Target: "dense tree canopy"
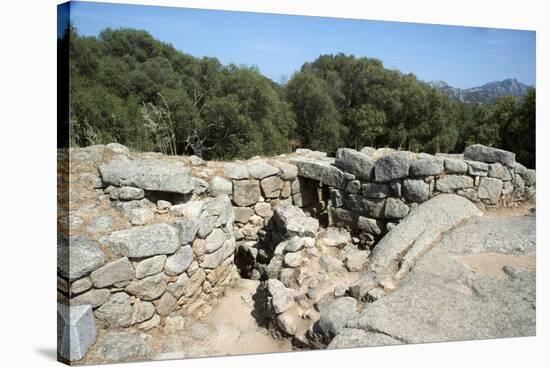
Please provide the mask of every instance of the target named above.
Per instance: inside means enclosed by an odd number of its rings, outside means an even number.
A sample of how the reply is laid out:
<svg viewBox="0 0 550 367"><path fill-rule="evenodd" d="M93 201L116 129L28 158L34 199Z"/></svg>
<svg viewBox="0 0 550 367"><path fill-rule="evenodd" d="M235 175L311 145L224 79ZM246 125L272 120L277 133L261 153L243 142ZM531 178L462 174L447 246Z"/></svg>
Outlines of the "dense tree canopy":
<svg viewBox="0 0 550 367"><path fill-rule="evenodd" d="M222 66L216 58L196 58L177 51L171 46L155 40L146 32L128 29L114 30L106 29L97 37L80 37L73 28L70 40L71 62L71 144L76 145L87 145L117 141L137 150L155 150L170 154L194 154L210 158L248 157L257 154L274 154L288 151L295 124L290 106L281 98L277 85L261 75L257 69L248 67Z"/></svg>
<svg viewBox="0 0 550 367"><path fill-rule="evenodd" d="M503 97L491 105L468 105L456 102L414 76L385 68L380 60L341 54L321 56L312 62L304 64L285 85L278 85L260 74L257 68L222 64L214 57L195 58L155 39L148 32L129 29L105 30L97 37L82 37L72 26L65 36L71 42L57 42L62 47L70 46L70 108L71 144L80 146L113 142L119 142L137 150L162 152L168 154L194 154L210 159L246 158L258 154L271 155L290 151L299 146L333 152L339 147L385 146L432 153L462 151L466 145L476 142L517 152L518 160L530 166L535 165L535 90L530 91L521 102L512 97Z"/></svg>

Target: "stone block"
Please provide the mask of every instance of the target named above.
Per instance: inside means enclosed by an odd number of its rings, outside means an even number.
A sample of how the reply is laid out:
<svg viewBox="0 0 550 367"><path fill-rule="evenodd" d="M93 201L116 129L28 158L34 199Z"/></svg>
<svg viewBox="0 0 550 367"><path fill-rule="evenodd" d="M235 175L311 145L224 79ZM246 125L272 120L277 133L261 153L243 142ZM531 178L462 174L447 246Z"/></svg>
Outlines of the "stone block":
<svg viewBox="0 0 550 367"><path fill-rule="evenodd" d="M90 305L73 306L69 307L58 302L57 307L57 349L59 356L68 361L77 361L83 359L95 341L97 336L96 327L92 310Z"/></svg>

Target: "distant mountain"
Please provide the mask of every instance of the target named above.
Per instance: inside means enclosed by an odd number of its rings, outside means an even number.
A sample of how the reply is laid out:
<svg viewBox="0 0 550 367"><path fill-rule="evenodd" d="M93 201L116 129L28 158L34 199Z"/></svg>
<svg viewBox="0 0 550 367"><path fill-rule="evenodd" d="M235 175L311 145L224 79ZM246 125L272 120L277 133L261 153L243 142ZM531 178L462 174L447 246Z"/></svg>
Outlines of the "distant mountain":
<svg viewBox="0 0 550 367"><path fill-rule="evenodd" d="M491 82L487 83L479 87L468 88L468 89L455 88L443 81L434 81L427 83L431 86L445 93L455 100L467 103L478 104L484 104L489 103L502 96L509 95L519 98L523 97L531 87L518 81L515 79L504 79L506 80Z"/></svg>

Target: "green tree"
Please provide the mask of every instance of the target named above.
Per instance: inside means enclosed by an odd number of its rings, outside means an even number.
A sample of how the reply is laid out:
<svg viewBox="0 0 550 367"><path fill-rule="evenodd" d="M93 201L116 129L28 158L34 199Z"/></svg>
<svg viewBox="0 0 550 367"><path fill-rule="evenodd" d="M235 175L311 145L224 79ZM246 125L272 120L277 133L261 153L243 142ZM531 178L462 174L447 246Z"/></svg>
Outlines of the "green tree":
<svg viewBox="0 0 550 367"><path fill-rule="evenodd" d="M333 152L340 146L343 130L340 124L340 115L337 110L334 102L327 91L325 82L310 72L306 71L295 74L288 83L286 87L286 97L292 106L293 111L296 118L296 134L302 145L309 148Z"/></svg>
<svg viewBox="0 0 550 367"><path fill-rule="evenodd" d="M536 96L535 89L531 89L523 98L520 104L515 104L515 110L513 114L513 118L511 118L512 113L507 111L499 112L499 116L503 119L501 127L502 145L503 148L516 152L516 157L518 161L522 162L526 165L534 168L536 164Z"/></svg>
<svg viewBox="0 0 550 367"><path fill-rule="evenodd" d="M376 146L380 139L384 134L387 128L387 118L385 112L379 110L372 105L367 103L362 105L358 108L350 109L349 114L346 119L349 121L349 128L346 140L354 149L360 149L365 146Z"/></svg>
<svg viewBox="0 0 550 367"><path fill-rule="evenodd" d="M69 70L71 83L60 81L63 90L70 89L69 101L59 98L60 104L69 102L69 115L60 117L61 130L68 122L70 127L70 144L80 146L118 142L138 151L158 151L170 154L195 154L207 159L247 158L257 154L272 155L287 152L298 146L332 152L344 145L358 149L366 145L430 152L462 152L467 144L479 143L515 151L519 161L531 167L535 165L535 117L536 94L534 88L520 102L511 97L501 98L489 106L481 105L475 106L458 103L417 79L415 75L387 69L380 60L343 54L324 55L304 64L285 85L279 85L265 77L254 67L221 64L215 57L197 58L179 51L169 44L158 41L146 32L132 29L106 29L97 37L81 37L74 27L70 26L58 41L59 55L69 54L70 64L61 64L60 71ZM59 140L68 141L62 133Z"/></svg>
<svg viewBox="0 0 550 367"><path fill-rule="evenodd" d="M216 59L207 57L199 59L175 50L172 46L158 41L145 32L131 29L106 29L97 37L80 37L73 28L71 37L65 37L69 44L71 88L70 117L74 145L100 144L116 141L138 150L154 150L169 154L196 154L212 159L242 157L258 154L275 154L290 151L289 138L293 136L295 124L290 105L282 99L279 86L262 76L256 68L224 66Z"/></svg>

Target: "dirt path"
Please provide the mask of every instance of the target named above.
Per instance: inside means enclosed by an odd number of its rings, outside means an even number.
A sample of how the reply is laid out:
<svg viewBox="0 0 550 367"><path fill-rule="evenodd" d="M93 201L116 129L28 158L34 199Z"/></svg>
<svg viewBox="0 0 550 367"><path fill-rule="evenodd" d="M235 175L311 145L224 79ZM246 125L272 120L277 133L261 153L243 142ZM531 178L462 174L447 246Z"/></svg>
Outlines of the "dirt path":
<svg viewBox="0 0 550 367"><path fill-rule="evenodd" d="M484 216L493 217L503 218L512 217L533 215L534 217L536 209L534 204L524 203L516 208L502 208L488 209L484 210Z"/></svg>
<svg viewBox="0 0 550 367"><path fill-rule="evenodd" d="M282 352L292 351L290 340L285 339L275 340L266 329L258 325L253 315L254 303L252 297L260 283L259 281L241 279L233 287L229 288L224 296L203 321L186 318L183 336L174 346L174 341L165 340L157 351L155 359L188 358L212 356Z"/></svg>
<svg viewBox="0 0 550 367"><path fill-rule="evenodd" d="M502 279L508 276L504 270L505 267L517 268L526 271L534 272L536 269L536 259L535 254L523 255L512 255L493 252L487 252L485 253L455 257L455 259L459 261L475 272Z"/></svg>

